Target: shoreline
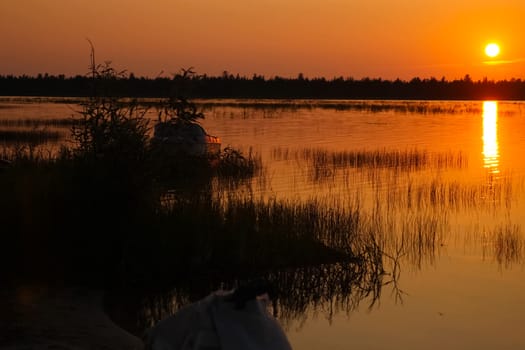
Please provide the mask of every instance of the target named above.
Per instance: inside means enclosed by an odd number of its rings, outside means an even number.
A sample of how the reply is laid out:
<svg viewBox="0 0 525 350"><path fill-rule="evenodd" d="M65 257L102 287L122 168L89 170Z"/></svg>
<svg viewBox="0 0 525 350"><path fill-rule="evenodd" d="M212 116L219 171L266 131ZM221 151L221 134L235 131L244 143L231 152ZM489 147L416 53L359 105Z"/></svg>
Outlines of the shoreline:
<svg viewBox="0 0 525 350"><path fill-rule="evenodd" d="M0 349L10 350L19 349L107 349L142 350L144 346L142 340L116 325L105 312L103 306L104 294L103 290L95 290L77 287L48 287L28 285L11 288L5 287L0 291L0 327L2 331L0 335Z"/></svg>

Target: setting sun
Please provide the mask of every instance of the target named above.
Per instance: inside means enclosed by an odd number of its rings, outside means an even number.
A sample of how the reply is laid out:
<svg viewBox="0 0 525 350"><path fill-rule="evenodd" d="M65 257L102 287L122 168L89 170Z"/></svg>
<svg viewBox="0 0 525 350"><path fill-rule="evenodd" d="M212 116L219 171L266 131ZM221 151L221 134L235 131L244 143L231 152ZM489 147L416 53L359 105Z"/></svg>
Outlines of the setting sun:
<svg viewBox="0 0 525 350"><path fill-rule="evenodd" d="M485 54L490 57L495 57L500 53L500 49L499 45L494 43L489 43L485 48Z"/></svg>

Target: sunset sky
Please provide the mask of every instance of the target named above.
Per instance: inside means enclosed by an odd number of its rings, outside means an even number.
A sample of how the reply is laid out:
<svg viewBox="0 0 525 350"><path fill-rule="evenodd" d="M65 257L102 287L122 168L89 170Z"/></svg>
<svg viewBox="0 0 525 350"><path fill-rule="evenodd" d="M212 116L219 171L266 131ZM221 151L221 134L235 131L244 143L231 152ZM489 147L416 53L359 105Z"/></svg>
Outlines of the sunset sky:
<svg viewBox="0 0 525 350"><path fill-rule="evenodd" d="M0 0L0 75L34 75L41 73L74 75L87 73L90 49L87 37L95 44L98 63L109 59L117 69L125 69L139 76L156 77L162 70L166 76L192 65L198 74L219 75L225 70L233 74L294 77L301 73L308 77L333 77L338 76L359 78L410 79L414 77L461 78L467 74L476 79L496 79L525 78L525 1L519 0L216 0ZM484 50L489 42L499 43L501 50L500 55L494 58L486 57Z"/></svg>

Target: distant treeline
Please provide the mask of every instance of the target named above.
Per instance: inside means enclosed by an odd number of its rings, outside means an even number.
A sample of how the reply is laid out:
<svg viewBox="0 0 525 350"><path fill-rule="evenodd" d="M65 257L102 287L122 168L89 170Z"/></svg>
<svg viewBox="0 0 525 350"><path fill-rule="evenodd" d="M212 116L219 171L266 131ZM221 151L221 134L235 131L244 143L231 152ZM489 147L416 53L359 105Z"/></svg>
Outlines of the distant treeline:
<svg viewBox="0 0 525 350"><path fill-rule="evenodd" d="M332 99L397 99L476 100L487 99L510 100L525 100L525 80L517 79L494 81L486 79L475 81L468 75L461 79L451 80L431 78L404 80L385 80L378 78L369 78L357 79L340 77L331 79L321 78L307 78L300 74L295 78L272 77L268 78L257 74L251 77L235 76L225 72L220 76L199 75L190 77L191 90L190 98L271 98L282 99L309 98ZM75 97L90 96L97 93L92 88L101 84L93 84L92 77L79 75L72 77L41 74L35 77L23 75L24 76L0 75L0 96L68 96ZM174 78L163 77L153 78L135 77L132 73L123 78L111 80L111 92L120 96L137 97L167 97L173 93Z"/></svg>

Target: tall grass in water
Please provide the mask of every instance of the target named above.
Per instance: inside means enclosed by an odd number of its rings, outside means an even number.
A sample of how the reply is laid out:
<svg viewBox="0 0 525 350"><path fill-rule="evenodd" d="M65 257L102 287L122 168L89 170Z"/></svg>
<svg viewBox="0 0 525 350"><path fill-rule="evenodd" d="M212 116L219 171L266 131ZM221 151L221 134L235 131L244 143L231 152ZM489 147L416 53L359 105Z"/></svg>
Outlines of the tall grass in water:
<svg viewBox="0 0 525 350"><path fill-rule="evenodd" d="M461 152L444 152L440 153L417 149L393 150L382 149L376 150L329 151L321 148L306 148L292 151L288 149L276 148L272 152L273 158L277 160L295 160L306 161L313 169L326 169L333 170L346 167L355 168L386 168L393 170L414 171L429 168L463 168L467 166L467 157Z"/></svg>
<svg viewBox="0 0 525 350"><path fill-rule="evenodd" d="M312 148L292 149L277 147L272 150L272 158L276 160L293 161L304 167L307 178L313 185L335 183L344 179L353 180L349 185L356 182L358 178L374 187L378 186L383 180L385 176L389 177L386 182L390 182L401 174L406 175L412 173L437 169L461 169L467 167L468 163L466 155L461 152L431 152L424 150L413 149L397 150L389 150L385 149L371 150L330 151L322 148Z"/></svg>
<svg viewBox="0 0 525 350"><path fill-rule="evenodd" d="M494 259L500 266L509 267L515 264L519 264L523 262L525 250L525 240L520 226L519 225L508 223L497 225L493 228L482 232L482 242L484 250L484 253L494 257Z"/></svg>
<svg viewBox="0 0 525 350"><path fill-rule="evenodd" d="M5 168L5 170L14 166L20 165L31 166L47 165L55 163L56 157L55 159L56 152L43 145L39 145L31 143L14 142L16 143L5 145L6 144L0 146L0 158L10 164L10 166Z"/></svg>
<svg viewBox="0 0 525 350"><path fill-rule="evenodd" d="M380 208L375 212L370 213L359 207L320 199L305 202L281 201L259 201L239 196L227 199L227 204L218 204L216 209L224 221L218 220L211 224L216 230L211 237L195 237L210 222L208 218L187 237L198 240L199 244L185 244L184 247L194 246L201 250L207 240L222 239L225 247L209 242L207 256L210 262L224 260L214 267L227 272L219 274L208 268L198 273L192 270L192 279L181 279L167 292L148 294L143 300L143 305L135 317L139 320L138 334L161 319L174 313L183 306L204 297L211 291L222 287L228 289L254 276L268 281L275 289L273 308L274 313L286 327L300 327L310 314L320 314L330 320L338 313L350 313L362 305L371 308L379 301L385 288L390 288L398 300L402 302L401 269L407 260L423 265L427 259L432 260L440 246L447 223L446 216L436 216L431 212L421 215L415 214L408 220L390 217ZM226 261L232 257L239 260L229 266L238 266L241 261L248 265L246 270L228 270ZM250 264L264 257L272 260L270 264L254 263L263 269L250 269ZM200 216L195 210L204 203L196 203L194 198L189 200L195 204L186 209ZM215 259L213 247L219 248L219 255ZM345 259L340 253L352 253ZM172 216L181 210L173 208ZM320 256L318 252L327 252L326 256ZM299 253L303 258L294 256Z"/></svg>
<svg viewBox="0 0 525 350"><path fill-rule="evenodd" d="M432 152L417 149L395 150L372 150L330 151L318 148L293 149L277 147L272 152L272 158L276 160L292 161L304 167L307 179L315 186L328 185L347 193L358 186L371 188L378 193L370 192L368 196L374 196L381 192L387 192L389 204L394 208L405 207L415 209L437 208L451 210L485 208L510 207L513 196L513 183L511 174L501 174L497 182L490 176L485 182L469 183L455 179L450 179L441 175L443 170L452 169L463 169L468 167L468 157L461 152Z"/></svg>
<svg viewBox="0 0 525 350"><path fill-rule="evenodd" d="M493 210L499 208L510 208L514 193L511 175L502 177L499 181L487 184L483 182L479 183L466 183L453 179L446 179L438 175L434 175L426 178L415 181L408 179L407 183L400 185L389 187L389 196L392 206L400 208L404 207L415 210L426 210L430 209L438 211L455 212L463 210Z"/></svg>
<svg viewBox="0 0 525 350"><path fill-rule="evenodd" d="M171 227L165 235L185 244L179 245L182 249L173 259L189 259L195 267L204 266L208 269L228 270L233 265L237 272L280 267L316 264L357 258L361 249L356 245L359 240L359 214L356 208L329 207L314 200L305 203L282 200L266 200L232 194L227 198L215 198L210 194L197 195L193 194L185 198L175 197L170 206L164 210L163 218L166 220L185 224Z"/></svg>
<svg viewBox="0 0 525 350"><path fill-rule="evenodd" d="M294 111L302 109L314 110L317 109L325 109L339 111L358 111L370 113L381 113L420 114L480 114L482 111L482 102L468 102L450 101L447 103L431 101L403 101L357 100L266 100L262 101L258 100L213 100L209 101L203 100L198 103L208 110L219 107L231 107L248 109L253 112L262 111L268 114L268 111ZM520 108L510 108L502 112L506 115L521 114Z"/></svg>

